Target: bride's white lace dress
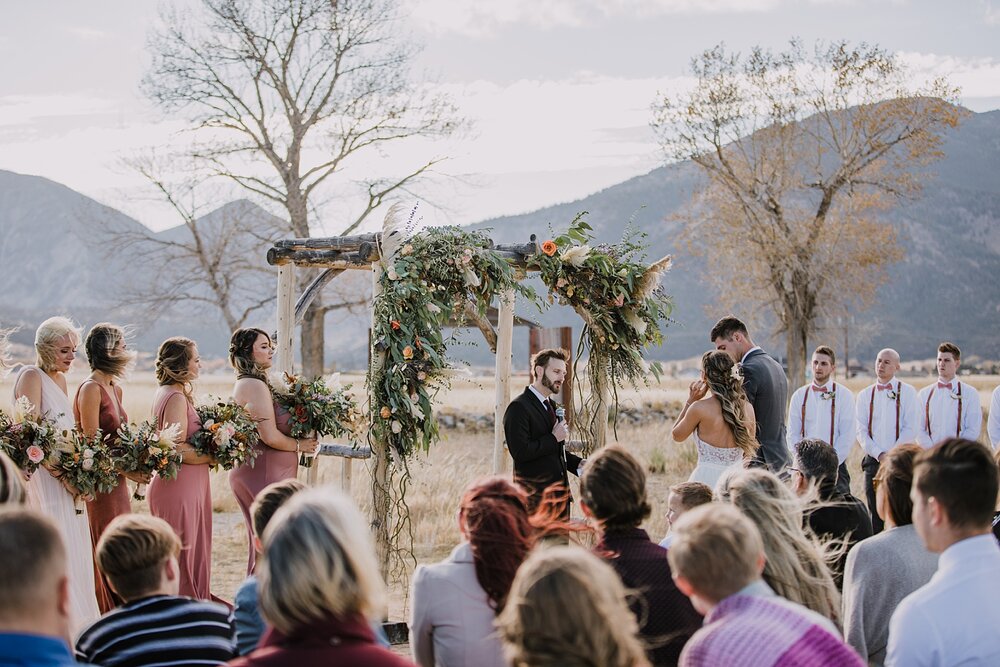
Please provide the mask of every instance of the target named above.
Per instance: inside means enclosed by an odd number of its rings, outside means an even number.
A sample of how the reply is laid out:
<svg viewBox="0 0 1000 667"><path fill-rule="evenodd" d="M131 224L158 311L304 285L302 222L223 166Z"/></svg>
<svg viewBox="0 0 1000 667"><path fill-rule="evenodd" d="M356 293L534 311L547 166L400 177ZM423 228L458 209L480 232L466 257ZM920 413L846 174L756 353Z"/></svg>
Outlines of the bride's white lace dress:
<svg viewBox="0 0 1000 667"><path fill-rule="evenodd" d="M718 481L723 474L734 467L741 467L743 463L743 451L737 447L724 448L716 447L701 440L696 429L693 435L698 455L698 461L697 465L687 481L703 482L714 490Z"/></svg>

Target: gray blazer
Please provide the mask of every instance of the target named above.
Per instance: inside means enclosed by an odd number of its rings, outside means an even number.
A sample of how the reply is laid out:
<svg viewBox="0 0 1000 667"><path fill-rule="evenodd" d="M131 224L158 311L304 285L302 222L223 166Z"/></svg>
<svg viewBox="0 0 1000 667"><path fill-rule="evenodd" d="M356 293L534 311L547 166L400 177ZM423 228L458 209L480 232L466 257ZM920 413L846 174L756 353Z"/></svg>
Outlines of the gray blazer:
<svg viewBox="0 0 1000 667"><path fill-rule="evenodd" d="M778 472L788 464L790 459L786 441L786 414L788 398L788 387L787 378L780 364L761 349L751 351L742 364L742 371L747 398L754 408L758 441L761 446L751 464L760 467L767 467L774 472Z"/></svg>
<svg viewBox="0 0 1000 667"><path fill-rule="evenodd" d="M414 661L422 667L460 667L466 665L481 667L506 667L500 642L493 625L495 613L489 604L487 595L478 582L470 545L464 542L456 547L445 561L436 564L418 566L413 576L411 616L409 630L410 645Z"/></svg>

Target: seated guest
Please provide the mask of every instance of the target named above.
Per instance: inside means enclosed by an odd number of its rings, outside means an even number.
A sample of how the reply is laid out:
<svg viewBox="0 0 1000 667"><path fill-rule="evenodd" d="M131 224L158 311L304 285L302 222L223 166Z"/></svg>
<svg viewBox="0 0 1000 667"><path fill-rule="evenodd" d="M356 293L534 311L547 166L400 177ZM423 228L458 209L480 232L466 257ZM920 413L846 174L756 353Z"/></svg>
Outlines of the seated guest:
<svg viewBox="0 0 1000 667"><path fill-rule="evenodd" d="M462 498L458 520L463 540L443 563L417 567L413 579L410 631L410 645L415 661L423 667L475 665L483 667L506 665L500 641L493 628L496 615L503 609L510 587L518 568L549 523L538 512L533 516L528 512L529 498L523 489L501 478L489 478L472 484Z"/></svg>
<svg viewBox="0 0 1000 667"><path fill-rule="evenodd" d="M264 532L262 561L257 565L261 611L269 626L256 650L229 663L241 667L328 665L362 665L373 667L412 667L412 663L376 644L371 622L381 615L385 602L384 585L378 572L378 561L367 521L347 496L327 488L297 492L275 514Z"/></svg>
<svg viewBox="0 0 1000 667"><path fill-rule="evenodd" d="M801 504L788 487L774 474L763 470L753 469L740 471L728 480L728 487L720 488L722 498L732 503L755 524L763 541L766 558L763 575L765 581L778 595L804 606L835 622L839 623L840 599L822 546L804 531Z"/></svg>
<svg viewBox="0 0 1000 667"><path fill-rule="evenodd" d="M0 450L0 506L23 506L27 501L26 491L22 473L16 464L4 453Z"/></svg>
<svg viewBox="0 0 1000 667"><path fill-rule="evenodd" d="M875 489L875 506L884 523L884 531L855 545L848 554L844 576L843 613L845 638L870 664L881 665L885 661L889 630L889 619L902 599L930 580L938 566L938 556L928 551L917 534L912 522L912 502L910 498L914 458L922 449L917 445L898 445L884 454L873 482Z"/></svg>
<svg viewBox="0 0 1000 667"><path fill-rule="evenodd" d="M250 575L240 586L235 597L234 617L238 655L245 655L256 648L265 630L265 623L259 612L259 589L256 575ZM270 484L257 495L250 508L253 524L253 547L259 555L262 549L261 536L276 511L294 494L306 488L306 485L295 478L291 478Z"/></svg>
<svg viewBox="0 0 1000 667"><path fill-rule="evenodd" d="M510 665L538 667L647 667L649 663L637 635L638 630L635 618L626 605L626 593L619 578L611 567L584 549L573 546L557 546L534 551L518 570L505 606L497 620L497 626Z"/></svg>
<svg viewBox="0 0 1000 667"><path fill-rule="evenodd" d="M178 596L180 581L178 558L181 548L180 540L166 521L149 515L124 514L111 521L98 542L96 555L98 566L114 592L124 600L124 604L106 614L82 632L76 643L77 660L97 663L104 667L154 665L222 665L235 655L235 638L228 609L224 605Z"/></svg>
<svg viewBox="0 0 1000 667"><path fill-rule="evenodd" d="M675 584L666 557L666 550L651 541L639 524L649 516L651 509L646 496L646 476L642 465L623 448L608 445L588 460L581 482L581 508L585 515L595 520L600 538L594 553L604 558L616 571L627 589L636 592L630 607L640 626L640 634L648 649L648 656L654 665L675 664L686 641L701 626L701 618Z"/></svg>
<svg viewBox="0 0 1000 667"><path fill-rule="evenodd" d="M849 547L872 535L871 518L863 502L849 493L838 492L836 484L839 464L836 452L832 446L819 439L806 439L795 443L793 450L792 484L796 495L805 496L814 488L818 502L805 507L806 520L811 532L824 542L834 541L840 554L832 567L836 586L841 587L843 569Z"/></svg>
<svg viewBox="0 0 1000 667"><path fill-rule="evenodd" d="M675 539L668 556L678 587L690 597L696 609L705 614L704 625L685 646L679 663L686 667L712 667L734 665L751 665L758 667L813 665L859 667L864 664L855 652L842 641L836 628L827 618L778 596L761 578L766 550L754 524L734 508L723 505L705 505L689 512L677 522Z"/></svg>
<svg viewBox="0 0 1000 667"><path fill-rule="evenodd" d="M977 442L960 438L950 438L916 456L911 497L913 501L913 522L920 537L929 551L940 554L938 570L928 583L903 599L891 618L886 665L910 667L955 665L972 666L1000 664L1000 551L996 539L991 532L991 524L998 493L998 470L988 449Z"/></svg>
<svg viewBox="0 0 1000 667"><path fill-rule="evenodd" d="M70 608L67 555L58 530L51 520L34 512L6 506L0 513L0 665L20 665L36 667L68 667L77 665L69 648L70 624Z"/></svg>
<svg viewBox="0 0 1000 667"><path fill-rule="evenodd" d="M704 483L698 482L684 482L670 487L668 495L668 511L666 517L669 526L672 530L673 523L687 511L703 504L707 504L713 500L713 489ZM672 531L660 542L660 546L668 549L673 538Z"/></svg>
<svg viewBox="0 0 1000 667"><path fill-rule="evenodd" d="M993 532L997 539L1000 540L1000 511L997 511L994 515L992 525ZM995 459L999 467L1000 465L1000 449L996 449ZM1000 504L1000 498L998 498L998 504Z"/></svg>

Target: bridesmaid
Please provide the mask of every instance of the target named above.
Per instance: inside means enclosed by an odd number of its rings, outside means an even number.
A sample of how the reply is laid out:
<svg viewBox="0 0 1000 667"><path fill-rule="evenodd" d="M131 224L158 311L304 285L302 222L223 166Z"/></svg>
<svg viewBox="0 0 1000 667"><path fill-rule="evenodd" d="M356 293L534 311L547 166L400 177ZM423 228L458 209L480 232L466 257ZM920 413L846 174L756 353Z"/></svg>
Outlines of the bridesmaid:
<svg viewBox="0 0 1000 667"><path fill-rule="evenodd" d="M123 407L120 380L132 364L135 354L127 351L124 332L118 325L102 323L92 326L85 340L85 349L92 372L77 390L73 407L77 425L85 435L92 436L100 429L107 444L114 445L118 428L129 419ZM109 494L98 493L88 506L91 540L94 548L107 525L118 515L131 512L130 493L124 475L119 474L119 485ZM98 604L102 613L106 613L115 607L118 601L96 568L94 573ZM150 479L128 474L128 479L147 484Z"/></svg>
<svg viewBox="0 0 1000 667"><path fill-rule="evenodd" d="M59 474L47 468L40 468L28 482L28 505L53 519L58 527L72 557L69 562L70 603L74 632L86 626L100 615L95 594L94 569L87 511L77 515L74 501L79 492L73 487L59 480ZM63 317L53 317L43 322L35 333L36 365L25 365L16 377L14 388L14 399L26 397L34 407L35 414L49 418L61 429L69 430L73 429L72 411L65 374L73 364L81 334L73 322Z"/></svg>
<svg viewBox="0 0 1000 667"><path fill-rule="evenodd" d="M209 466L213 457L198 455L190 443L191 436L200 429L201 424L192 399L191 384L200 374L201 362L196 344L188 338L176 337L165 340L159 348L155 365L156 377L159 387L154 396L152 412L159 429L171 424L180 424L181 433L177 448L183 458L178 476L171 481L155 477L149 486L148 499L151 514L167 521L180 538L183 548L178 558L180 595L203 600L211 600L212 504L209 474Z"/></svg>
<svg viewBox="0 0 1000 667"><path fill-rule="evenodd" d="M316 438L297 439L290 437L289 413L274 400L267 373L272 364L274 349L269 335L259 328L242 328L233 333L229 349L229 359L238 376L233 391L234 400L247 408L256 421L261 440L261 452L253 466L244 465L232 470L229 477L230 485L243 513L246 524L249 548L247 573L252 575L255 565L255 551L253 547L250 506L257 494L269 484L296 476L298 452L314 453L319 444Z"/></svg>

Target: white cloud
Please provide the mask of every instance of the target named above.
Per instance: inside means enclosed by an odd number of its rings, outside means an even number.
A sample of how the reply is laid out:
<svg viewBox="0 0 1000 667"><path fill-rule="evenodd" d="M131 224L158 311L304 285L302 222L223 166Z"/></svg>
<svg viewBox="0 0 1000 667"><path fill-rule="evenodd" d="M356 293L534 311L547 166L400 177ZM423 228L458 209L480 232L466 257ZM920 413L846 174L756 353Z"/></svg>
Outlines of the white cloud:
<svg viewBox="0 0 1000 667"><path fill-rule="evenodd" d="M899 56L910 69L915 83L938 77L945 77L951 84L959 87L961 98L1000 97L1000 61L990 57L961 57L931 53L900 52Z"/></svg>
<svg viewBox="0 0 1000 667"><path fill-rule="evenodd" d="M71 35L85 41L97 41L110 38L110 35L106 32L98 29L85 26L70 26L65 28L65 31Z"/></svg>

